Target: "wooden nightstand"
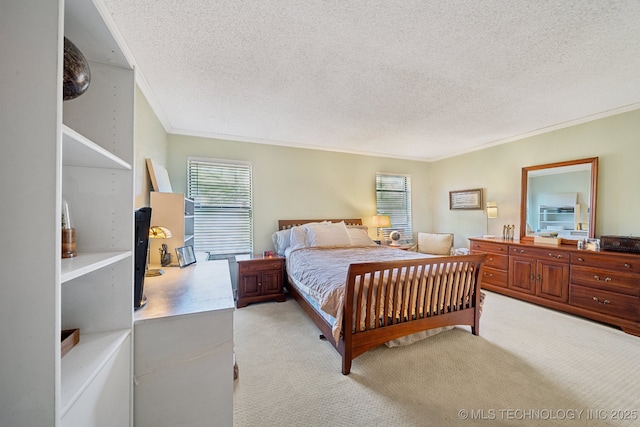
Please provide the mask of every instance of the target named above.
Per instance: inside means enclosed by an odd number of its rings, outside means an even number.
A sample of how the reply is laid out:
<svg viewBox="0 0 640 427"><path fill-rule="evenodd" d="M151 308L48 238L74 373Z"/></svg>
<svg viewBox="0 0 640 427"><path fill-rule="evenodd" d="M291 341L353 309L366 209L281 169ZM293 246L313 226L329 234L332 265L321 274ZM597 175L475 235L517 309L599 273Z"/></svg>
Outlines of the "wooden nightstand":
<svg viewBox="0 0 640 427"><path fill-rule="evenodd" d="M238 292L236 305L238 309L246 306L250 303L271 300L282 302L286 299L283 288L284 280L284 266L285 258L280 256L265 257L260 254L252 254L254 255L240 256L236 257L238 268Z"/></svg>

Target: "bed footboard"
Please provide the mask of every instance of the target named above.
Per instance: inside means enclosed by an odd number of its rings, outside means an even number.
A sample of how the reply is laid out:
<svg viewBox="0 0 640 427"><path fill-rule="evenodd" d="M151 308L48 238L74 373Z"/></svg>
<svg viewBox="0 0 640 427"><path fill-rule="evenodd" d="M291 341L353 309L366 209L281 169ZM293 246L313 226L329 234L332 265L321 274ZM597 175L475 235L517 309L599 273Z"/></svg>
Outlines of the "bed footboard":
<svg viewBox="0 0 640 427"><path fill-rule="evenodd" d="M474 335L479 335L480 301L480 290L482 270L486 255L478 255L426 258L398 261L351 264L348 275L344 309L343 344L339 350L342 355L342 373L346 375L350 372L352 360L368 350L388 341L424 330L451 325L470 325Z"/></svg>

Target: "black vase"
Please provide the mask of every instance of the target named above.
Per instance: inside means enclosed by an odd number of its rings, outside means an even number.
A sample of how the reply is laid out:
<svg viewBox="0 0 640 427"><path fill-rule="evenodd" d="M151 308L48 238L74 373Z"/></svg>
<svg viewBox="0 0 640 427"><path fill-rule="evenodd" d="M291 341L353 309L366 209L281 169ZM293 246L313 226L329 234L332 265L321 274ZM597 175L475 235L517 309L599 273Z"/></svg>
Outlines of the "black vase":
<svg viewBox="0 0 640 427"><path fill-rule="evenodd" d="M89 65L86 59L79 49L68 39L64 37L64 62L63 85L63 100L70 100L76 98L84 93L89 86L91 78Z"/></svg>

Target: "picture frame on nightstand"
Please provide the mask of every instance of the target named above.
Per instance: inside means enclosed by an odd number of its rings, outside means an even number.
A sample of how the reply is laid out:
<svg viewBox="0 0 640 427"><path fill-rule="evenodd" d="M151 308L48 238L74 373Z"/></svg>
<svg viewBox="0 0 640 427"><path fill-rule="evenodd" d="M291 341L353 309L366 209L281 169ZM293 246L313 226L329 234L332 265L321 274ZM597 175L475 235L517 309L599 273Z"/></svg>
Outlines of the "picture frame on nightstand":
<svg viewBox="0 0 640 427"><path fill-rule="evenodd" d="M191 245L180 247L175 249L178 262L180 268L183 268L189 265L196 263L196 259L193 246Z"/></svg>

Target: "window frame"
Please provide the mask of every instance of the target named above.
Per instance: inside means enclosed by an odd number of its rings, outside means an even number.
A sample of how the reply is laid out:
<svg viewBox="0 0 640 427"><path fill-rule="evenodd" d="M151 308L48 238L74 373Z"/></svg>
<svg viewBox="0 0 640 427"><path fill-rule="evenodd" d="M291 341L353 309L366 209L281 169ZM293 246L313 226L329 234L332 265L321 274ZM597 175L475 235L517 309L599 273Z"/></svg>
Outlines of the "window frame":
<svg viewBox="0 0 640 427"><path fill-rule="evenodd" d="M376 215L388 215L391 219L391 227L381 229L384 239L387 240L391 232L396 230L400 232L400 242L413 242L412 217L411 184L411 175L405 174L377 172L375 184L376 202ZM379 181L385 177L402 178L404 190L379 188ZM388 195L402 193L403 197L402 206L389 207L389 203L381 203L382 192ZM400 210L404 211L402 213L398 212ZM391 185L388 181L387 185Z"/></svg>
<svg viewBox="0 0 640 427"><path fill-rule="evenodd" d="M253 167L251 162L247 161L232 160L202 157L187 157L187 196L194 200L194 247L198 252L206 251L211 256L218 256L253 253L254 238L253 176ZM236 199L233 203L229 198L219 203L208 202L203 194L206 190L215 192L221 189L218 181L208 186L198 182L193 175L199 169L196 165L200 165L200 170L215 174L214 168L219 168L223 173L222 179L237 179L243 175L249 178L231 190ZM232 226L215 226L224 222L232 224ZM230 216L235 210L238 215L236 217ZM236 168L238 173L232 172Z"/></svg>

